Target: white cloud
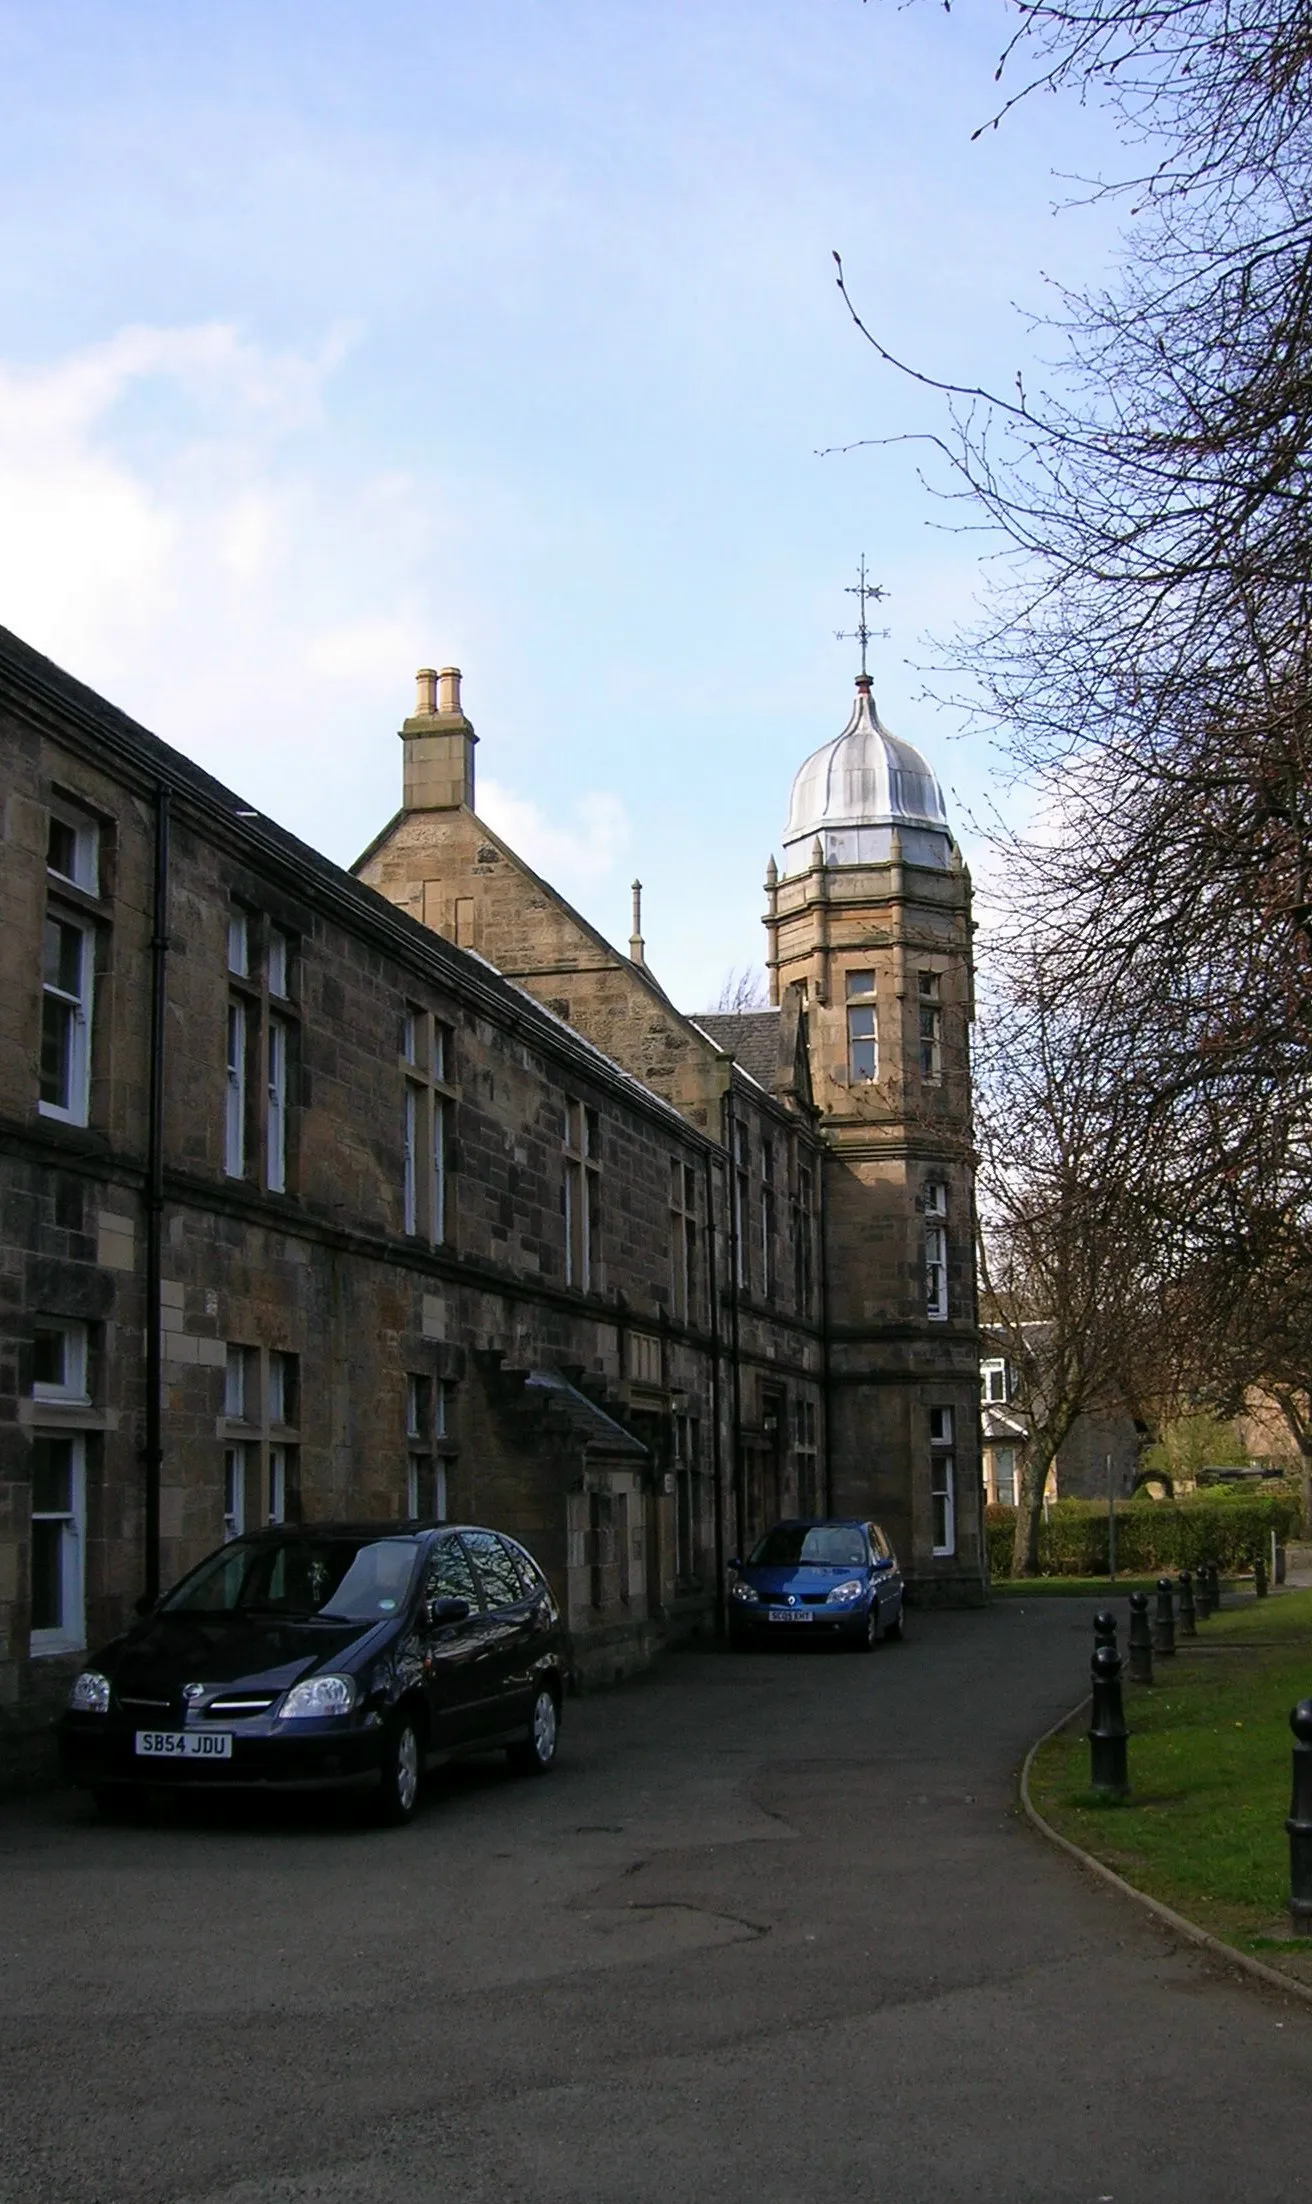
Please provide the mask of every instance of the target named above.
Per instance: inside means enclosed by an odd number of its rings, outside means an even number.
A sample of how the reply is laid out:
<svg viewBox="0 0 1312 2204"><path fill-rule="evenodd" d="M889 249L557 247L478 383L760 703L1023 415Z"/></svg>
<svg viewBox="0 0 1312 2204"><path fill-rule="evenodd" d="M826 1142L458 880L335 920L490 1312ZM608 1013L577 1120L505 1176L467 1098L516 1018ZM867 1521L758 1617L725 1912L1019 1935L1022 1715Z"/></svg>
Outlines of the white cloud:
<svg viewBox="0 0 1312 2204"><path fill-rule="evenodd" d="M345 347L340 335L306 355L264 349L225 324L170 329L137 327L40 367L0 364L0 620L310 840L345 859L395 804L398 774L394 731L407 705L413 668L440 650L461 597L440 541L443 517L431 492L395 472L350 472L328 435L328 385Z"/></svg>
<svg viewBox="0 0 1312 2204"><path fill-rule="evenodd" d="M615 794L597 791L585 793L575 801L573 825L550 821L538 806L493 779L480 776L477 793L478 812L536 871L568 892L604 880L623 857L630 843L630 826L623 803Z"/></svg>

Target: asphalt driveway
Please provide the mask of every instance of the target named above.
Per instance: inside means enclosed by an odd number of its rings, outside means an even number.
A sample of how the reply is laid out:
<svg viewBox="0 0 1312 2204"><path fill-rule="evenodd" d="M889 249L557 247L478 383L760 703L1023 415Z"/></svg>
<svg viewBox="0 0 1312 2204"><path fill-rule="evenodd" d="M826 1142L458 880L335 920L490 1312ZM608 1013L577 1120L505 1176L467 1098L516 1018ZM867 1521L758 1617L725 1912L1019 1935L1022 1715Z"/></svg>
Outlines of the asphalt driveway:
<svg viewBox="0 0 1312 2204"><path fill-rule="evenodd" d="M546 1783L514 1782L492 1761L437 1783L410 1830L374 1833L346 1817L245 1811L114 1828L66 1793L24 1803L0 1817L0 2198L7 2204L425 2204L446 2196L481 2204L793 2204L804 2197L1071 2204L1273 2204L1307 2196L1312 2009L1252 1987L1169 1938L1042 1843L1014 1813L1014 1772L1028 1742L1080 1695L1091 1640L1085 1604L1005 1602L983 1615L912 1615L909 1642L865 1657L792 1646L758 1655L675 1654L649 1681L571 1706L558 1770Z"/></svg>

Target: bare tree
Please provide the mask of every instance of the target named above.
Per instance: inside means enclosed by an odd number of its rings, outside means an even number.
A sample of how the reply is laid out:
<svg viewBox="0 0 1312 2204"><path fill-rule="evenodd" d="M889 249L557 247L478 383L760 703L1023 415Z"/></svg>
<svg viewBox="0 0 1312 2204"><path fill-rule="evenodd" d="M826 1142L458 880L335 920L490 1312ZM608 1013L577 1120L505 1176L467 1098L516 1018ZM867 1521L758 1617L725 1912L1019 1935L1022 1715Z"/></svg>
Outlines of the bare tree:
<svg viewBox="0 0 1312 2204"><path fill-rule="evenodd" d="M748 965L740 969L732 967L728 970L713 1008L716 1013L735 1013L768 1007L768 994L764 975L758 967Z"/></svg>
<svg viewBox="0 0 1312 2204"><path fill-rule="evenodd" d="M978 1055L979 1187L982 1273L987 1321L1001 1334L1030 1436L1021 1473L1013 1563L1015 1575L1035 1574L1044 1488L1058 1451L1081 1414L1160 1403L1179 1381L1163 1318L1170 1254L1158 1206L1156 1159L1144 1143L1138 1096L1117 1077L1098 1037L1085 1026L1078 1008L1051 995L1041 963L1012 958L1009 986L984 1023Z"/></svg>
<svg viewBox="0 0 1312 2204"><path fill-rule="evenodd" d="M1312 1342L1312 644L1312 0L1167 0L1149 10L1113 0L1039 0L1021 9L1003 68L1023 70L1018 96L1040 85L1110 98L1138 155L1108 188L1137 194L1122 272L1107 291L1063 295L1052 329L1058 364L1047 388L992 393L921 374L946 400L936 447L950 468L945 488L991 529L1000 552L983 618L950 657L984 696L981 716L1037 795L1042 831L1008 849L1010 949L1024 943L1044 1009L1107 1067L1134 1132L1117 1153L1101 1092L1090 1135L1072 1150L1071 1102L1034 1083L1032 1107L1055 1156L1081 1159L1067 1183L1045 1162L1037 1187L1078 1232L1065 1273L1036 1271L1029 1297L1089 1292L1115 1187L1086 1204L1102 1173L1128 1167L1159 1241L1143 1272L1224 1383L1265 1382L1297 1430L1309 1429ZM1003 1246L1041 1266L1043 1236L1002 1200ZM903 365L860 315L857 322L884 359Z"/></svg>

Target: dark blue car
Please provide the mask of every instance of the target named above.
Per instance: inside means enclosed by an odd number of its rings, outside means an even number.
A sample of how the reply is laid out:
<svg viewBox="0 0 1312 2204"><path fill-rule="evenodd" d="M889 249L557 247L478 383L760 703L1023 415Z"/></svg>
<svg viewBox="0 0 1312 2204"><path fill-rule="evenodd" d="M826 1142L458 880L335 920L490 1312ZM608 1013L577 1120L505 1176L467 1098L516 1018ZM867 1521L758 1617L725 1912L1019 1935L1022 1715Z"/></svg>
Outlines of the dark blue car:
<svg viewBox="0 0 1312 2204"><path fill-rule="evenodd" d="M877 1524L854 1519L794 1519L781 1522L766 1532L747 1558L729 1563L728 1614L730 1642L738 1647L768 1635L780 1639L787 1633L835 1637L862 1648L872 1648L884 1637L900 1640L903 1634L903 1582L894 1552Z"/></svg>

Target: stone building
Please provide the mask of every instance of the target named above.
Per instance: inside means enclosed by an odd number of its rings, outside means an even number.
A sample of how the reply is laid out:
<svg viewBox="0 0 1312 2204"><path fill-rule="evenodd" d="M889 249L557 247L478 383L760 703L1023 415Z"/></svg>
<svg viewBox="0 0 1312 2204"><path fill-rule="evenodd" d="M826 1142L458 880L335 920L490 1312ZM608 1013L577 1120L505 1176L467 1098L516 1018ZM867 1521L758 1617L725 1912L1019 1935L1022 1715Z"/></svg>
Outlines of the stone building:
<svg viewBox="0 0 1312 2204"><path fill-rule="evenodd" d="M834 1511L879 1514L923 1599L973 1600L983 1596L969 1031L973 1008L970 882L926 761L881 726L864 672L846 728L802 764L793 784L781 869L769 862L766 921L772 1009L729 1016L680 1014L648 968L636 918L628 957L611 946L476 816L473 727L462 709L458 671L420 673L415 713L401 727L403 806L357 861L356 874L417 919L484 955L719 1142L729 1186L730 1263L725 1315L735 1349L735 1525L744 1540L784 1504L807 1503L800 1426L789 1480L780 1426L791 1389L794 1418L812 1415L811 1383L818 1375L824 1395L824 1504Z"/></svg>
<svg viewBox="0 0 1312 2204"><path fill-rule="evenodd" d="M1079 1414L1061 1444L1045 1479L1045 1499L1107 1499L1109 1481L1116 1497L1129 1498L1136 1488L1146 1431L1123 1404L1115 1403ZM1034 1404L1019 1400L1015 1369L1007 1354L1008 1334L990 1331L986 1325L982 1333L981 1389L982 1468L986 1504L1015 1506L1030 1438ZM1022 1325L1022 1331L1041 1333L1046 1328L1038 1323Z"/></svg>
<svg viewBox="0 0 1312 2204"><path fill-rule="evenodd" d="M471 729L454 672L425 675L403 738L403 806L350 874L329 863L60 670L0 630L0 1031L0 1728L20 1729L54 1705L79 1654L226 1535L279 1518L437 1516L488 1521L521 1536L542 1559L566 1604L584 1676L622 1673L673 1633L712 1626L726 1558L781 1512L878 1512L920 1597L981 1598L977 1350L970 1262L968 884L924 761L884 734L862 689L850 728L798 773L782 872L769 886L771 1010L693 1019L676 1008L647 967L640 935L618 952L476 816Z"/></svg>

